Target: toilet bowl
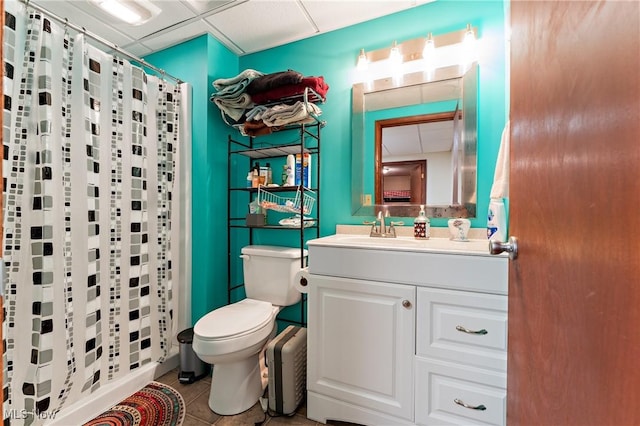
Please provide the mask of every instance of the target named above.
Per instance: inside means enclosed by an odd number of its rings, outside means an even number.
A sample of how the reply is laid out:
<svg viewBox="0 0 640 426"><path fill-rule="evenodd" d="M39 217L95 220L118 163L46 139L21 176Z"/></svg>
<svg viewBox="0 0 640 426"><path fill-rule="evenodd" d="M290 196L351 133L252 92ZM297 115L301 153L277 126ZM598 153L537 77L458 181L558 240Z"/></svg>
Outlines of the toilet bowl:
<svg viewBox="0 0 640 426"><path fill-rule="evenodd" d="M234 415L250 409L262 396L268 380L267 370L264 361L264 350L267 344L276 334L276 317L282 306L292 305L300 301L300 293L295 290L292 279L300 268L301 250L286 247L268 246L247 246L242 249L246 299L217 309L200 318L194 326L193 351L203 361L214 365L213 369L209 399L209 407L216 413L223 415Z"/></svg>
<svg viewBox="0 0 640 426"><path fill-rule="evenodd" d="M267 302L249 299L245 299L239 302L217 309L201 318L194 327L193 349L197 356L205 362L214 365L208 406L215 412L222 415L231 415L240 413L252 407L262 394L266 383L264 364L260 362L264 346L276 335L276 327L275 318L280 309Z"/></svg>

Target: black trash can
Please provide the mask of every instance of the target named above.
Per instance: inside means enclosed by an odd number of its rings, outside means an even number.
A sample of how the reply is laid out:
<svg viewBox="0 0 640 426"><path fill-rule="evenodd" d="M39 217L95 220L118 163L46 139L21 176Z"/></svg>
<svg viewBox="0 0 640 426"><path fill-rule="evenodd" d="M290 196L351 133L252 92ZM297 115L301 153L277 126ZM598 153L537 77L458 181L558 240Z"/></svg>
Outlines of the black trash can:
<svg viewBox="0 0 640 426"><path fill-rule="evenodd" d="M180 359L179 382L181 383L190 384L208 375L210 371L211 366L198 358L194 351L192 346L194 333L193 328L189 328L180 332L177 337L179 344Z"/></svg>

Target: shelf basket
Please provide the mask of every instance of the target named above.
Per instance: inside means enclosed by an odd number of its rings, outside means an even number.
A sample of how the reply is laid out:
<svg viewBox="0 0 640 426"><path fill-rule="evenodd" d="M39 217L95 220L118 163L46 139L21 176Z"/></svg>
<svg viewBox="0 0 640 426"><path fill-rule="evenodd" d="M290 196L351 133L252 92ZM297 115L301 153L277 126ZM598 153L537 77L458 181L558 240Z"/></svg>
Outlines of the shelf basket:
<svg viewBox="0 0 640 426"><path fill-rule="evenodd" d="M299 186L294 197L286 197L277 195L264 189L261 185L258 189L258 194L257 199L260 207L281 212L302 214L307 215L311 214L315 201L315 193L309 189L305 188L303 192Z"/></svg>

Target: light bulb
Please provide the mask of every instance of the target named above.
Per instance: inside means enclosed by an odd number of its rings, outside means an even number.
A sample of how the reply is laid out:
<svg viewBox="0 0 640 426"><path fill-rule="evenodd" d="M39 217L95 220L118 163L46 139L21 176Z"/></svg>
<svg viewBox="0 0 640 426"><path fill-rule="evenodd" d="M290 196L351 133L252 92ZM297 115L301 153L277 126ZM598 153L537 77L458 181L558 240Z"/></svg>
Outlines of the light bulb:
<svg viewBox="0 0 640 426"><path fill-rule="evenodd" d="M365 49L361 49L357 62L357 70L360 72L366 71L368 68L368 60L364 50Z"/></svg>
<svg viewBox="0 0 640 426"><path fill-rule="evenodd" d="M473 31L471 27L471 24L467 24L467 28L464 37L462 45L462 51L463 57L460 62L465 65L471 64L476 59L477 53L476 39Z"/></svg>
<svg viewBox="0 0 640 426"><path fill-rule="evenodd" d="M425 44L422 55L424 60L425 70L429 71L433 71L435 68L435 58L436 60L435 44L431 33L429 33L427 38Z"/></svg>
<svg viewBox="0 0 640 426"><path fill-rule="evenodd" d="M396 67L402 64L402 59L403 59L399 49L395 40L390 51L389 60L392 66Z"/></svg>
<svg viewBox="0 0 640 426"><path fill-rule="evenodd" d="M474 53L476 45L476 39L473 31L470 24L467 24L467 28L464 36L463 43L464 48L465 52L472 54Z"/></svg>

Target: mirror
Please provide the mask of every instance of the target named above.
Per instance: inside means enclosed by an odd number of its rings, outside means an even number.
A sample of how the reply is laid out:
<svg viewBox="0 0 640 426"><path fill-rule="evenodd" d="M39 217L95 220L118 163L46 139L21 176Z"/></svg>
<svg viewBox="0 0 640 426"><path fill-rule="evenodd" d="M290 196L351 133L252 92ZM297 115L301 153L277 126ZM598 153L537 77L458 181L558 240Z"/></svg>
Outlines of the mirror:
<svg viewBox="0 0 640 426"><path fill-rule="evenodd" d="M392 217L416 217L420 204L425 204L428 217L475 217L476 213L477 132L477 64L473 63L463 75L457 66L437 69L431 79L421 72L405 75L401 84L395 84L392 78L377 80L366 87L363 83L353 85L352 210L354 215L374 216L381 209L388 210Z"/></svg>

